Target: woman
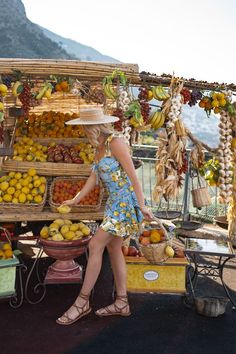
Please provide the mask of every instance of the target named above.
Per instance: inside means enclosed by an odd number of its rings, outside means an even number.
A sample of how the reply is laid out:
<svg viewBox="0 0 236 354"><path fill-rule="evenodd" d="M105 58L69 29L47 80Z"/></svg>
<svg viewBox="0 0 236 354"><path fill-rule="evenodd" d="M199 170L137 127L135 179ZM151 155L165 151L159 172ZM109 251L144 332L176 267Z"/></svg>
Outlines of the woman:
<svg viewBox="0 0 236 354"><path fill-rule="evenodd" d="M115 315L128 316L131 314L127 297L126 280L126 266L124 257L122 251L122 241L127 237L137 235L142 219L151 220L153 216L150 210L146 207L143 193L139 182L137 178L134 166L130 155L129 148L121 136L117 136L109 123L119 120L117 117L109 116L105 116L100 108L81 109L80 118L72 120L66 123L72 125L81 124L91 144L96 148L95 157L95 162L91 174L84 187L74 198L63 203L70 206L78 204L95 186L99 177L109 192L109 196L106 204L104 218L98 230L89 243L89 256L83 283L80 293L74 303L56 322L62 325L70 325L92 311L89 305L89 297L97 279L101 269L103 253L106 246L108 251L114 277L117 296L114 303L95 312L99 316L106 316Z"/></svg>

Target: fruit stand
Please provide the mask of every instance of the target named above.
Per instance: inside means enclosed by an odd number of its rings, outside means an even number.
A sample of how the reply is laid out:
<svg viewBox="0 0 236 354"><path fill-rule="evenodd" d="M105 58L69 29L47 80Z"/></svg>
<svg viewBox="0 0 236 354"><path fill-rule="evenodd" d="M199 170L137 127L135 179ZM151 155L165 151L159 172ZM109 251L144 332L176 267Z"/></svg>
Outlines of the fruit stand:
<svg viewBox="0 0 236 354"><path fill-rule="evenodd" d="M45 225L36 236L41 238L41 246L54 248L56 242L82 242L91 234L81 222L102 220L107 194L102 185L97 188L77 207L66 214L60 214L58 208L63 201L72 197L80 190L90 173L94 155L93 149L86 139L80 126L66 126L65 122L78 116L81 107L102 107L106 113L118 116L120 120L114 124L116 130L120 132L131 146L140 143L140 133L152 130L155 134L155 141L157 162L155 166L156 182L153 188L153 199L157 206L161 199L170 200L177 197L190 164L192 169L206 179L205 183L218 185L220 202L229 205L230 236L234 237L236 216L235 185L232 178L235 173L235 124L234 120L236 108L232 98L235 85L200 82L167 75L158 76L143 72L139 73L137 64L108 64L58 60L36 60L0 59L0 140L2 144L2 157L0 184L0 222L44 222ZM184 125L181 115L183 104L202 107L208 116L214 111L220 118L220 147L214 149L198 140ZM183 253L179 249L167 244L170 259L161 261L160 272L168 273L175 270L177 282L173 289L170 284L153 287L151 291L157 291L184 292L183 277L187 263ZM138 267L146 267L146 258L132 259L134 253L126 251L129 282ZM167 241L160 238L149 238L144 236L139 242L144 251ZM205 149L216 155L217 163L208 164L205 158ZM149 286L140 284L133 288L150 291ZM192 141L193 146L188 156L187 152L187 141ZM153 269L147 266L151 273L146 278L156 277ZM197 208L207 204L198 199ZM203 201L207 200L207 184ZM10 149L8 157L4 152L6 148ZM201 188L195 188L198 197Z"/></svg>

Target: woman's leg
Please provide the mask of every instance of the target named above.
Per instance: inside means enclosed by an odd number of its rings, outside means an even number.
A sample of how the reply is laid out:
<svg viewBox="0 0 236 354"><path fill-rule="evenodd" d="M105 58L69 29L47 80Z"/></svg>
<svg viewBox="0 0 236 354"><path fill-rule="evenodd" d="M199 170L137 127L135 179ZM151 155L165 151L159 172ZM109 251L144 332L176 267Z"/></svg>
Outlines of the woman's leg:
<svg viewBox="0 0 236 354"><path fill-rule="evenodd" d="M122 246L123 240L121 237L115 237L107 246L108 251L114 277L116 290L117 295L122 295L120 296L126 295L127 290L126 289L126 265L124 257L122 250Z"/></svg>
<svg viewBox="0 0 236 354"><path fill-rule="evenodd" d="M102 308L96 311L96 314L100 316L119 315L126 316L130 315L130 310L127 297L126 278L126 265L125 261L124 256L121 249L123 240L121 237L115 237L107 246L108 251L113 272L115 283L117 296L114 303L104 308Z"/></svg>
<svg viewBox="0 0 236 354"><path fill-rule="evenodd" d="M58 319L57 323L63 324L64 322L68 322L68 318L72 321L79 316L79 312L85 312L89 310L89 303L88 299L91 291L95 284L101 269L103 252L108 243L112 241L113 236L99 228L98 230L89 243L89 256L85 276L81 290L82 297L79 295L72 306L67 310L63 316ZM82 309L81 311L77 309Z"/></svg>

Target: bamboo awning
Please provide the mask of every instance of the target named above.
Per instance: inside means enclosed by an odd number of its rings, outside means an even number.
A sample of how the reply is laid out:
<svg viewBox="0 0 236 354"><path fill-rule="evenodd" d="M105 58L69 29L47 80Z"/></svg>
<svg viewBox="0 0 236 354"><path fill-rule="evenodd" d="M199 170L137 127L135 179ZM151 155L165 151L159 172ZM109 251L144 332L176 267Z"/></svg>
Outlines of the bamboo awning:
<svg viewBox="0 0 236 354"><path fill-rule="evenodd" d="M0 74L11 74L15 71L20 71L25 76L32 76L32 79L45 79L52 75L59 76L70 76L75 77L79 80L94 81L101 81L106 76L111 74L115 69L119 69L124 72L128 79L132 81L135 80L139 80L139 69L137 64L118 64L108 63L71 60L62 60L40 59L24 59L0 58Z"/></svg>

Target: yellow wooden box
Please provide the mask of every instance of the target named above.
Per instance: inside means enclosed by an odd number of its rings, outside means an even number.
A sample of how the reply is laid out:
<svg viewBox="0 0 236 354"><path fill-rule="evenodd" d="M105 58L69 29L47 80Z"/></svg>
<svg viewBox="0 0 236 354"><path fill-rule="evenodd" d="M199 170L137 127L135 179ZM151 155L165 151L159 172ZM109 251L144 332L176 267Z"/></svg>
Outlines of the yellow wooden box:
<svg viewBox="0 0 236 354"><path fill-rule="evenodd" d="M127 290L130 292L149 292L172 293L180 293L182 294L186 292L186 267L188 264L187 258L173 258L169 259L165 262L160 264L152 264L147 261L144 257L125 257L126 261L127 269Z"/></svg>

